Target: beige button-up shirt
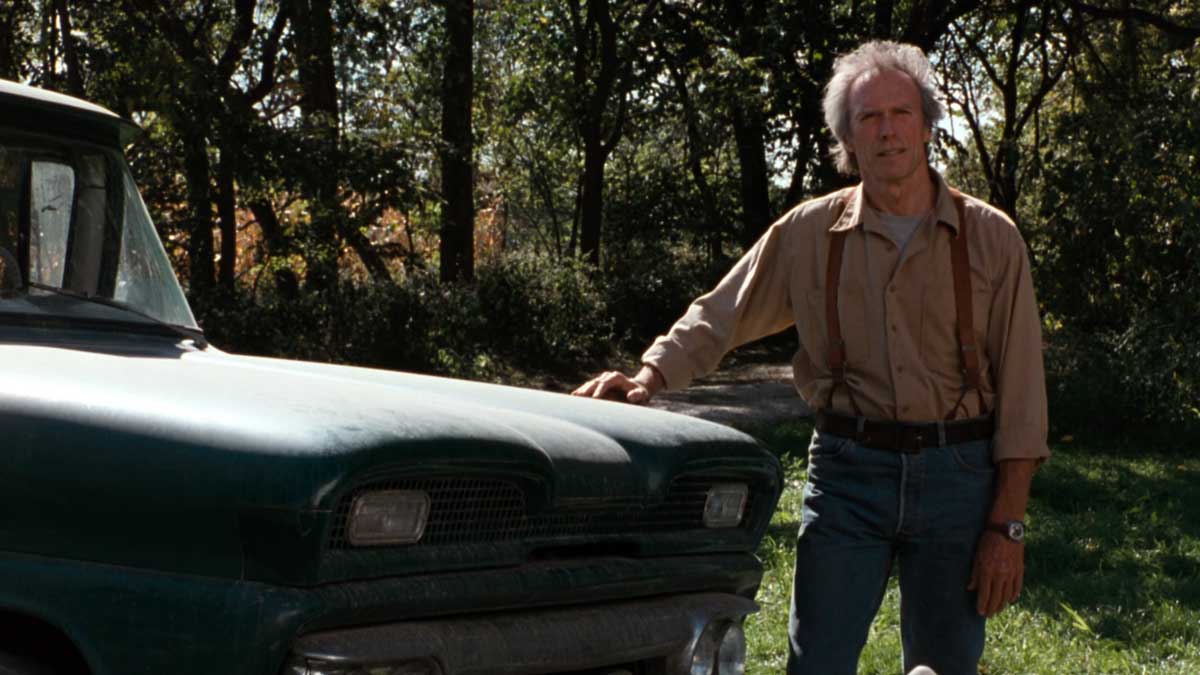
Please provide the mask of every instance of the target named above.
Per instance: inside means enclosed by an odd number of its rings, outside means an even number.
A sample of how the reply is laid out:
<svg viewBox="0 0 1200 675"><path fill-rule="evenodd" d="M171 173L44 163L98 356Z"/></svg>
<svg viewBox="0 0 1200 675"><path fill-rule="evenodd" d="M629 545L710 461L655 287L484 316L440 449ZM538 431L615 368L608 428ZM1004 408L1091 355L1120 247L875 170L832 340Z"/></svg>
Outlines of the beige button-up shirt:
<svg viewBox="0 0 1200 675"><path fill-rule="evenodd" d="M659 337L641 359L661 372L669 388L684 388L693 378L712 371L730 349L795 325L800 345L793 359L794 383L801 396L813 409L825 407L832 384L828 355L824 281L832 230L848 230L839 289L839 310L847 362L847 382L863 414L869 418L921 422L941 420L961 401L957 418L996 413L993 460L1047 457L1047 409L1040 325L1026 246L1012 220L982 201L966 196L975 331L980 348L983 406L974 391L962 398L963 378L957 337L950 240L959 227L959 216L944 180L935 173L937 196L933 217L922 222L902 252L891 240L877 213L866 205L862 185L802 203L780 218L712 291L696 300L665 336ZM845 386L834 392L833 410L854 414ZM839 218L839 202L847 203Z"/></svg>

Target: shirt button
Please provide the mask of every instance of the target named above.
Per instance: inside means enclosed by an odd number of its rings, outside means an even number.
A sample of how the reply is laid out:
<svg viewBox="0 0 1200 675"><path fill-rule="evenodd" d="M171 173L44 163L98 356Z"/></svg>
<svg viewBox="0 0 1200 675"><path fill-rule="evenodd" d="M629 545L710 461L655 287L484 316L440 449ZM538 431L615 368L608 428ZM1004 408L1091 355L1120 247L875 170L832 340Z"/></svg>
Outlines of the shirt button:
<svg viewBox="0 0 1200 675"><path fill-rule="evenodd" d="M896 287L893 285L889 287L889 292L893 294L896 293Z"/></svg>
<svg viewBox="0 0 1200 675"><path fill-rule="evenodd" d="M906 413L910 410L910 406L908 405L905 405L901 406L901 412L905 412Z"/></svg>
<svg viewBox="0 0 1200 675"><path fill-rule="evenodd" d="M892 332L897 332L897 326L894 324L893 323L890 327Z"/></svg>
<svg viewBox="0 0 1200 675"><path fill-rule="evenodd" d="M904 367L902 366L898 366L897 369L897 373L901 373L900 374L904 373Z"/></svg>

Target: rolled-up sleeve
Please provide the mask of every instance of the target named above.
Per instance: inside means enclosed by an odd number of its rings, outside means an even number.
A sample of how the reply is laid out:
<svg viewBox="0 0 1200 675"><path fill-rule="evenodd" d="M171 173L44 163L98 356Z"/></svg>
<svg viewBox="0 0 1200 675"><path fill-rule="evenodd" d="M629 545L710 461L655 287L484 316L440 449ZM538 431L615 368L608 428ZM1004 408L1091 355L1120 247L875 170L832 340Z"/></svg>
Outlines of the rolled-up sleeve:
<svg viewBox="0 0 1200 675"><path fill-rule="evenodd" d="M667 334L658 337L642 357L642 362L659 370L670 390L684 388L695 378L713 371L727 352L743 344L787 328L794 320L789 294L787 228L788 215L772 226L719 283L712 291L695 300Z"/></svg>
<svg viewBox="0 0 1200 675"><path fill-rule="evenodd" d="M1000 273L995 283L988 334L988 350L991 355L996 392L995 404L996 430L993 442L993 460L998 461L1014 459L1036 459L1043 462L1050 455L1046 440L1048 429L1047 398L1044 373L1042 332L1027 249L1015 227L1010 226L1004 238Z"/></svg>

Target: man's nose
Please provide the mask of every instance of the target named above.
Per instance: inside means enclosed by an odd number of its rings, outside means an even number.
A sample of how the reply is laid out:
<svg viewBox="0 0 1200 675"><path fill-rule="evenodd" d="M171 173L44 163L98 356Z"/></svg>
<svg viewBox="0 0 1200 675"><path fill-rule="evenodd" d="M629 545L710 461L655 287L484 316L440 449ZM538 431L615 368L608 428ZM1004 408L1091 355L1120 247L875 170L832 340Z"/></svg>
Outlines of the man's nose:
<svg viewBox="0 0 1200 675"><path fill-rule="evenodd" d="M894 118L889 114L882 114L879 127L879 135L882 137L892 137L895 133Z"/></svg>

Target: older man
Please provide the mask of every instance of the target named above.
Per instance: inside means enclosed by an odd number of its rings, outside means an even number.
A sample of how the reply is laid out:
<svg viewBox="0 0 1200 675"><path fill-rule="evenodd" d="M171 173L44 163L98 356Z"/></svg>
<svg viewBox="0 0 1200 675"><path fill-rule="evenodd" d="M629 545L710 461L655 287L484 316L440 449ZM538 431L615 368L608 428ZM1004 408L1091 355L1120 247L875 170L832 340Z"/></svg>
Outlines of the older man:
<svg viewBox="0 0 1200 675"><path fill-rule="evenodd" d="M859 185L798 205L776 222L713 291L695 301L683 317L643 355L643 367L634 377L606 372L575 390L577 395L601 397L617 394L634 403L645 402L664 387L679 388L716 367L723 355L734 347L794 325L801 341L793 361L796 388L817 413L804 498L791 612L789 674L853 674L894 562L898 562L904 670L928 665L942 675L976 674L984 643L985 619L1018 598L1024 574L1024 515L1034 468L1047 457L1047 418L1039 323L1027 252L1017 228L1003 213L951 189L929 165L926 145L944 111L936 96L928 61L917 47L874 41L838 59L824 99L825 117L837 140L835 157L841 170L861 176Z"/></svg>

